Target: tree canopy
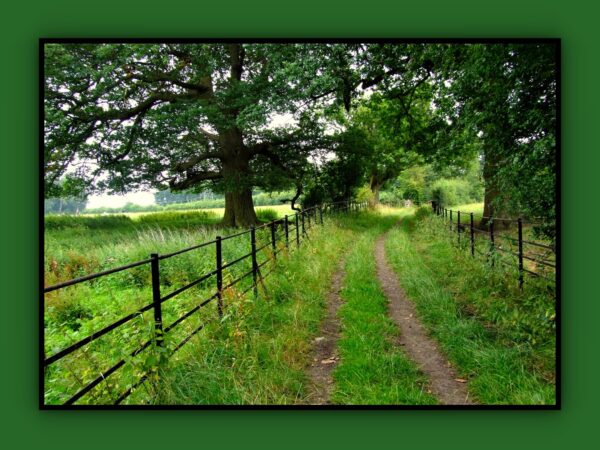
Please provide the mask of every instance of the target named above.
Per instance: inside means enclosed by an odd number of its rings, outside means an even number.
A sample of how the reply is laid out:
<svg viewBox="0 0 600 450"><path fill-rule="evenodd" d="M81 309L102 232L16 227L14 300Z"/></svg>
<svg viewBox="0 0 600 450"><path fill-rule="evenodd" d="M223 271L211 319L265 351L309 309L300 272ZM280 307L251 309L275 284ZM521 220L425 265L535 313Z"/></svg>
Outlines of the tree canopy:
<svg viewBox="0 0 600 450"><path fill-rule="evenodd" d="M252 188L268 191L295 189L307 202L350 195L357 186L367 180L374 192L405 170L425 162L437 167L468 167L477 155L483 163L486 216L513 211L543 218L548 225L554 220L556 155L556 45L548 44L289 43L244 43L68 44L45 45L44 82L44 157L46 197L76 195L97 191L122 192L152 187L163 190L199 192L208 189L225 195L225 225L237 226L257 223L252 201Z"/></svg>

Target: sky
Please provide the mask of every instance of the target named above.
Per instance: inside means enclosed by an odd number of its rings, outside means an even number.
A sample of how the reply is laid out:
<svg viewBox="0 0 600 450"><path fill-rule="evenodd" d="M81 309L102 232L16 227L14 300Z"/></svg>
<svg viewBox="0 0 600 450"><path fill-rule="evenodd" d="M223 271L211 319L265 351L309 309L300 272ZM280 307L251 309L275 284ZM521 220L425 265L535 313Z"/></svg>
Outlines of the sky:
<svg viewBox="0 0 600 450"><path fill-rule="evenodd" d="M120 207L128 203L132 203L144 206L154 204L154 191L144 191L140 192L136 192L123 195L110 195L106 194L98 195L90 195L88 198L87 208L110 207Z"/></svg>

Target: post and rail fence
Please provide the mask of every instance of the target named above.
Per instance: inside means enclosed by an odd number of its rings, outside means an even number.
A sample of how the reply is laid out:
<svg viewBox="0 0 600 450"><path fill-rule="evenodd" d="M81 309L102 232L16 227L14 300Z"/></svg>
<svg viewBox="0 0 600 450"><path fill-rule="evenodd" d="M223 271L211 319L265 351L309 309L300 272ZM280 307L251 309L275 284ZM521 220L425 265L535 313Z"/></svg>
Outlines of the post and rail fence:
<svg viewBox="0 0 600 450"><path fill-rule="evenodd" d="M532 277L541 278L552 283L556 283L556 247L547 243L539 242L523 238L523 228L525 224L536 225L532 222L527 222L521 217L514 219L510 218L482 217L487 220L487 230L476 227L474 223L474 217L472 212L467 213L446 208L435 202L432 202L432 208L435 214L445 220L449 220L449 227L452 232L456 231L458 245L461 246L461 235L468 233L468 247L473 258L477 254L487 258L492 267L497 261L506 266L516 268L518 275L518 284L521 289L525 281L525 273ZM516 224L517 236L513 237L501 232L494 224L501 223L507 226ZM484 241L486 245L486 251L481 251L476 245L478 241ZM461 214L470 216L468 223L461 222ZM525 246L539 251L525 253ZM499 254L507 255L507 258L498 258ZM482 239L476 239L476 233ZM525 261L530 263L528 268ZM453 216L457 216L454 222Z"/></svg>
<svg viewBox="0 0 600 450"><path fill-rule="evenodd" d="M284 249L288 251L295 247L299 248L314 225L323 225L325 217L342 213L357 212L368 206L367 202L344 201L319 205L296 212L292 221L289 215L255 227L226 236L218 236L213 240L165 254L153 253L147 259L43 287L44 294L149 264L152 299L148 304L96 331L84 338L43 358L42 364L44 372L51 365L133 320L148 311L153 310L153 336L110 367L100 372L97 377L81 386L78 391L70 395L63 405L72 405L121 368L131 359L152 346L165 350L165 337L176 327L216 299L218 316L221 319L226 306L223 293L248 277L252 277L252 284L238 295L243 296L251 290L258 296L258 284L274 270L262 275L261 268L269 262L276 263L278 254ZM161 291L161 262L178 255L214 245L215 257L215 269L165 295ZM195 286L203 285L214 277L215 292L168 325L164 324L162 305L169 300ZM250 252L229 262L223 261L223 243L230 239L240 237L248 234L250 243ZM224 271L251 257L251 269L224 285ZM144 372L135 383L114 397L114 404L120 404L150 376ZM203 328L203 323L168 351L170 357ZM256 237L257 231L263 229L270 229L269 243L258 245ZM271 255L259 264L257 255L264 249L270 249ZM289 241L294 239L295 232L295 246Z"/></svg>

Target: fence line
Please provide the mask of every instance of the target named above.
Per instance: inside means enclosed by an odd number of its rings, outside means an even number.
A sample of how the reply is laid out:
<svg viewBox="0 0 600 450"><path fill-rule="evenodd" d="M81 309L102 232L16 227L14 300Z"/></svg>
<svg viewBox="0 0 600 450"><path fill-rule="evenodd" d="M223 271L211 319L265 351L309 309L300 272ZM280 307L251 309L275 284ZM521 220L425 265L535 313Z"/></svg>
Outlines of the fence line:
<svg viewBox="0 0 600 450"><path fill-rule="evenodd" d="M518 270L518 276L519 288L523 288L525 274L538 278L542 278L552 283L556 283L556 275L555 246L523 239L523 225L531 222L526 222L520 217L515 219L507 218L483 217L488 220L489 226L488 231L474 227L474 217L472 212L467 213L444 208L439 204L432 202L432 208L435 214L445 220L449 220L451 231L457 230L457 244L461 244L461 234L468 233L470 252L473 258L476 253L486 257L493 267L496 260L497 251L516 258L516 266ZM517 224L517 239L495 231L494 222L509 223ZM550 278L541 273L532 271L525 267L525 259L551 269L554 277ZM549 251L554 255L554 259L547 259L547 255L533 254L525 254L524 245L529 245ZM485 253L476 249L475 233L481 236L488 243L488 249ZM498 239L504 239L509 242L508 248L504 248ZM515 264L510 264L503 260L499 260L503 265L514 268ZM468 222L461 222L461 215L469 217ZM510 245L516 243L516 250ZM456 223L452 217L456 216Z"/></svg>
<svg viewBox="0 0 600 450"><path fill-rule="evenodd" d="M222 319L224 310L223 292L252 275L252 284L239 295L244 295L251 290L258 296L258 285L273 269L263 275L260 270L266 264L271 261L275 264L278 255L283 249L278 249L278 240L288 251L294 247L290 242L290 232L295 232L295 247L299 248L302 242L308 238L308 231L315 225L324 225L324 216L333 214L359 211L367 206L366 202L341 201L307 208L295 213L292 222L288 216L224 237L218 236L213 240L166 254L152 253L148 259L51 285L43 289L44 294L150 263L151 274L152 302L121 318L47 357L43 361L44 369L88 344L129 322L149 310L153 309L153 338L145 342L129 353L128 357L121 359L82 387L63 404L70 406L126 364L126 359L134 357L153 345L157 348L164 348L164 336L177 326L216 299L218 316ZM165 295L161 293L161 279L160 262L177 255L215 244L215 269L202 275L197 279ZM163 322L162 304L170 299L215 276L215 292L165 328ZM223 264L222 247L223 240L250 234L251 252L227 263ZM247 259L251 257L252 269L223 286L223 271ZM138 387L148 379L149 373L144 373L135 383L119 395L114 404L120 404ZM270 228L270 242L259 247L256 241L256 230ZM175 346L169 356L177 351L206 325L201 324ZM259 264L257 256L260 251L270 247L272 251L272 255ZM279 226L283 227L283 232L276 232Z"/></svg>

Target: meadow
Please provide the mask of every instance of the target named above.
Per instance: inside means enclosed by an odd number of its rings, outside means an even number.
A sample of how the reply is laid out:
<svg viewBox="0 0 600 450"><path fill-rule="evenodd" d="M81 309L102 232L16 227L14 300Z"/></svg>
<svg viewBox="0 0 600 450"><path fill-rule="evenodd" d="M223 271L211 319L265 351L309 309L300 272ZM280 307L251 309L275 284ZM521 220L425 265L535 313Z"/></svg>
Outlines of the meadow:
<svg viewBox="0 0 600 450"><path fill-rule="evenodd" d="M61 404L105 369L124 359L123 367L78 400L76 404L113 404L128 388L133 390L122 404L306 404L314 388L305 371L325 312L331 277L339 259L345 257L345 280L342 290L340 362L333 373L333 404L437 404L437 400L428 393L426 378L395 343L399 332L387 315L387 300L380 289L374 268L373 253L374 240L386 231L387 257L428 328L462 376L470 381L472 397L483 404L552 404L555 398L555 304L547 285L528 281L521 292L515 282L515 271L502 266L491 268L485 259L471 257L440 218L433 216L427 208L381 208L360 213L327 217L323 226L313 226L300 247L288 253L281 244L277 264L265 266L264 273L272 271L259 288L259 296L240 294L251 286L251 277L224 291L225 314L220 319L214 301L168 331L164 349L152 346L131 357L135 349L153 338L153 319L151 310L48 367L45 372L45 404ZM122 216L66 217L47 219L44 260L46 285L143 259L153 252L169 253L239 231L217 228L219 216L213 212L195 211ZM46 294L44 302L44 345L48 356L151 302L150 267L146 265ZM161 261L161 293L168 294L214 268L215 254L213 244ZM216 291L213 277L163 304L163 319L167 328ZM248 234L223 241L223 262L235 260L250 250ZM251 268L249 258L226 271L224 285ZM258 247L270 243L268 230L257 231ZM265 221L288 212L272 209L260 213ZM167 358L181 340L201 326L187 344ZM259 254L259 263L273 255L269 244ZM141 376L148 380L138 386Z"/></svg>

